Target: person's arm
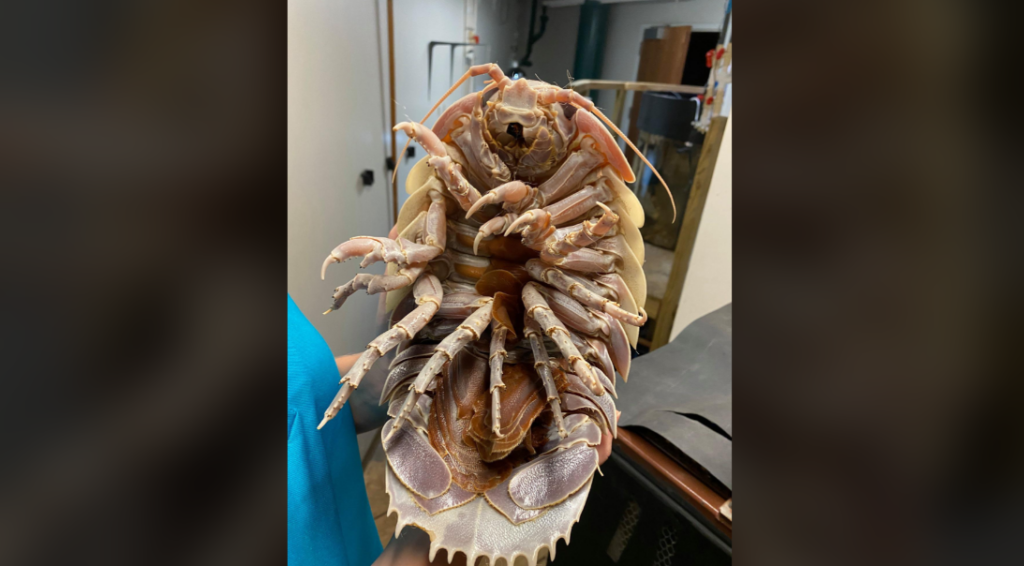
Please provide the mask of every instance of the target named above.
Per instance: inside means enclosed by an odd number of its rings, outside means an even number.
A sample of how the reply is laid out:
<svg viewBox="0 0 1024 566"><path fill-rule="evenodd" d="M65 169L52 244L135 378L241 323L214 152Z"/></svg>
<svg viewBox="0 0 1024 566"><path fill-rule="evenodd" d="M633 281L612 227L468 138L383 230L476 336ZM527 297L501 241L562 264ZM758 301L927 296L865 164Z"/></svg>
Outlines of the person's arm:
<svg viewBox="0 0 1024 566"><path fill-rule="evenodd" d="M356 433L362 433L374 430L384 425L388 418L387 413L387 405L379 405L379 400L388 371L389 365L394 356L390 353L376 362L352 394L348 402L352 412ZM335 359L340 375L344 376L361 354L350 354L336 357Z"/></svg>
<svg viewBox="0 0 1024 566"><path fill-rule="evenodd" d="M433 562L428 560L430 541L429 536L421 530L411 526L404 529L400 536L390 542L372 566L440 566L449 564L446 552L438 552ZM612 436L606 433L602 435L601 443L598 447L599 465L604 463L610 455L612 448ZM466 566L466 557L464 553L458 552L450 566Z"/></svg>

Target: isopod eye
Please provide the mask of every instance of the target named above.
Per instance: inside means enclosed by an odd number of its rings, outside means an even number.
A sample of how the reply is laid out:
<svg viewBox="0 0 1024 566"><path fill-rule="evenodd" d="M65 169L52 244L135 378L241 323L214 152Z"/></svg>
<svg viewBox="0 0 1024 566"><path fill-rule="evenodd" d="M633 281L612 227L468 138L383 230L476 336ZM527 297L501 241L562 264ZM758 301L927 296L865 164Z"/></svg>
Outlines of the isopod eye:
<svg viewBox="0 0 1024 566"><path fill-rule="evenodd" d="M510 123L506 129L506 133L512 136L518 140L522 140L523 125L516 123Z"/></svg>

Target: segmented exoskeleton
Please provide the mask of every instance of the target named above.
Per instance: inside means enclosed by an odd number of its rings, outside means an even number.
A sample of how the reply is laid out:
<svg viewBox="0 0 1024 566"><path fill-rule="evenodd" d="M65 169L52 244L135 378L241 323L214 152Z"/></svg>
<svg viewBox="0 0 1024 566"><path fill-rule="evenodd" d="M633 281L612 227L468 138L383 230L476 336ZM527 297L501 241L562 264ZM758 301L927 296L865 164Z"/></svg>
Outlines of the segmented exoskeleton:
<svg viewBox="0 0 1024 566"><path fill-rule="evenodd" d="M471 76L490 75L486 88L457 100L429 130L422 123L406 122L396 125L429 153L410 173L405 187L411 195L397 218L398 239L359 236L341 244L324 261L321 278L329 264L363 255L362 267L377 261L388 262L385 275L360 274L334 291L334 311L355 291L386 292L393 326L371 343L346 376L320 427L336 415L375 361L397 348L381 397L391 417L381 434L388 462L387 489L401 528L410 523L431 534L431 560L438 549L465 553L471 565L478 557L534 564L543 549L553 556L558 538L566 540L584 505L598 461L596 448L603 434L616 434L615 373L626 379L638 329L646 320L642 241L637 227L644 223L641 205L625 185L635 177L603 122L620 133L589 100L572 91L537 81L507 79L496 64L472 67L445 97Z"/></svg>

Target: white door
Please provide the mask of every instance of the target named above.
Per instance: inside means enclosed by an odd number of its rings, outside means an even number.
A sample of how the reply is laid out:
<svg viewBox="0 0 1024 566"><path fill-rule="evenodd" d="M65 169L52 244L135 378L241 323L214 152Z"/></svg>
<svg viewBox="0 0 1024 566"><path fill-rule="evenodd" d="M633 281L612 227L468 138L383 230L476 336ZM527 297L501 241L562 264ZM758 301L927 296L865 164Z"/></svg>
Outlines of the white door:
<svg viewBox="0 0 1024 566"><path fill-rule="evenodd" d="M325 316L321 313L330 306L333 289L359 273L358 260L330 266L326 282L319 279L320 266L334 246L356 235L386 236L390 227L389 185L385 176L385 127L378 27L377 0L289 0L288 11L288 293L324 337L335 355L362 351L373 336L373 322L377 308L377 298L360 293L350 298L341 311ZM370 169L375 177L372 186L363 187L359 174ZM383 266L378 264L365 271L382 274Z"/></svg>

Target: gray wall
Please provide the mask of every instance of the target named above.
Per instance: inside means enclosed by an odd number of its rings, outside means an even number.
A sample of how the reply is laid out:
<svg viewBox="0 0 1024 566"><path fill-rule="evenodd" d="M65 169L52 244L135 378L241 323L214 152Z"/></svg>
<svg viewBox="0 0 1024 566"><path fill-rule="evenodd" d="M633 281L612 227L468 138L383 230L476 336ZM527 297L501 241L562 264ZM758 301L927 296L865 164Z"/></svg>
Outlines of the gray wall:
<svg viewBox="0 0 1024 566"><path fill-rule="evenodd" d="M572 71L574 61L580 11L579 6L548 9L549 22L545 35L535 44L531 58L535 64L527 70L529 78L539 76L543 81L565 86L568 81L567 74ZM520 28L523 32L519 54L520 59L525 55L526 49L530 10L530 1L524 0L522 3Z"/></svg>
<svg viewBox="0 0 1024 566"><path fill-rule="evenodd" d="M495 62L505 71L509 70L512 62L525 46L526 31L520 29L519 22L527 16L520 16L524 6L528 16L529 5L522 0L477 0L477 30L482 42L489 44L489 51L478 53L475 63ZM474 90L483 88L483 79L477 79Z"/></svg>

